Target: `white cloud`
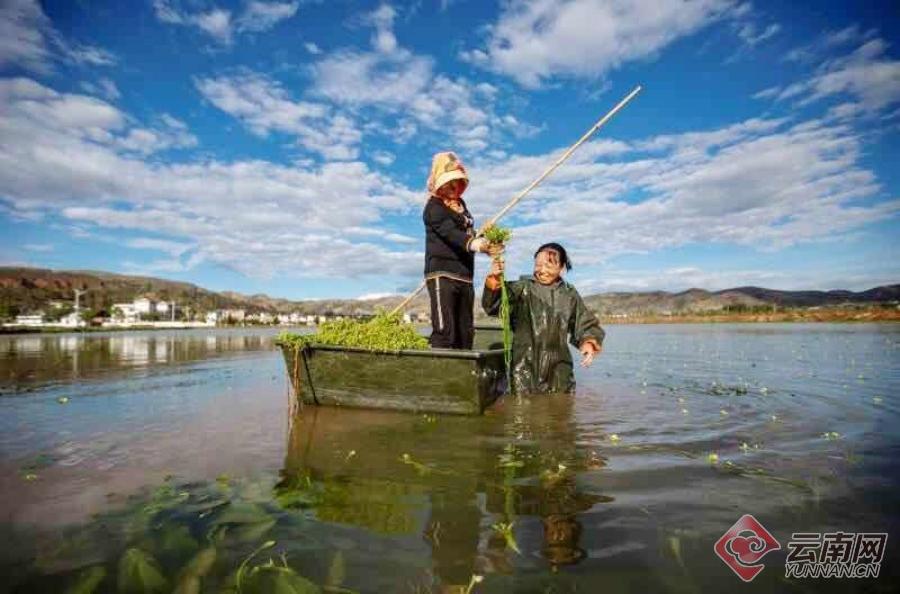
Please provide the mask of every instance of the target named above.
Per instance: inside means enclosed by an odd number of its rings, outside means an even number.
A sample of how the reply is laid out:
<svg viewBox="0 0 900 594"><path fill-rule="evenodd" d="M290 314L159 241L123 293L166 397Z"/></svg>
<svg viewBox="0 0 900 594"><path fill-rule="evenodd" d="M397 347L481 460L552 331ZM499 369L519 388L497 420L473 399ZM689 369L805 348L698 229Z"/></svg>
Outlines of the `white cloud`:
<svg viewBox="0 0 900 594"><path fill-rule="evenodd" d="M309 150L322 154L325 158L339 160L356 158L362 133L350 118L341 114L335 114L326 104L292 100L286 90L277 82L260 74L246 72L238 75L195 80L195 84L203 96L219 109L237 118L254 133L262 136L274 131L295 135L300 145Z"/></svg>
<svg viewBox="0 0 900 594"><path fill-rule="evenodd" d="M209 11L197 14L192 17L190 22L223 44L230 44L232 41L232 23L230 11L218 8Z"/></svg>
<svg viewBox="0 0 900 594"><path fill-rule="evenodd" d="M101 48L67 41L53 26L50 20L44 13L37 0L4 0L0 5L0 67L15 64L33 72L46 73L50 71L54 60L61 60L80 65L110 65L116 62L115 56Z"/></svg>
<svg viewBox="0 0 900 594"><path fill-rule="evenodd" d="M367 293L360 295L355 299L363 301L377 300L385 298L394 296L396 293L384 292L377 292L375 293Z"/></svg>
<svg viewBox="0 0 900 594"><path fill-rule="evenodd" d="M303 44L307 52L313 55L319 55L323 53L321 49L320 49L318 45L312 42L307 42Z"/></svg>
<svg viewBox="0 0 900 594"><path fill-rule="evenodd" d="M22 246L25 250L33 252L39 252L43 253L50 252L54 251L55 247L53 244L47 243L36 244L34 243L29 243Z"/></svg>
<svg viewBox="0 0 900 594"><path fill-rule="evenodd" d="M389 124L390 134L385 133L383 122L366 128L367 132L384 135L398 143L405 143L422 128L433 134L452 137L454 145L465 151L479 151L500 140L499 134L504 128L502 118L495 114L497 89L487 83L474 84L462 78L451 78L434 72L434 60L429 57L415 54L399 45L392 29L397 13L390 5L383 5L363 18L363 22L375 27L371 51L341 50L324 57L313 66L314 78L313 95L330 101L354 111L370 108L396 120ZM510 129L517 133L541 130L536 127L523 123Z"/></svg>
<svg viewBox="0 0 900 594"><path fill-rule="evenodd" d="M117 61L116 57L110 52L102 48L85 45L59 42L64 58L73 63L80 65L109 66L114 65Z"/></svg>
<svg viewBox="0 0 900 594"><path fill-rule="evenodd" d="M422 196L357 162L330 163L305 169L262 161L167 163L144 160L142 152L125 148L133 130L149 129L129 125L133 118L90 96L62 94L28 79L0 80L0 135L9 142L0 163L0 204L13 218L58 217L84 231L96 228L125 229L139 234L130 247L158 250L178 260L162 260L148 266L187 269L202 261L217 263L256 278L274 275L354 277L369 274L409 277L419 274L422 258L418 240L382 229L382 217L408 212L419 207ZM184 124L169 116L162 116L160 128L184 131Z"/></svg>
<svg viewBox="0 0 900 594"><path fill-rule="evenodd" d="M93 95L99 96L108 100L116 100L120 98L121 94L115 82L107 78L101 78L95 83L85 81L80 85L83 90Z"/></svg>
<svg viewBox="0 0 900 594"><path fill-rule="evenodd" d="M887 43L878 37L864 43L848 55L826 61L817 68L815 74L808 79L782 87L773 87L759 92L754 97L764 99L774 98L778 100L797 99L802 106L822 99L834 97L851 97L859 104L858 112L874 112L900 102L900 60L894 59L886 55Z"/></svg>
<svg viewBox="0 0 900 594"><path fill-rule="evenodd" d="M569 76L599 77L627 62L649 58L676 39L686 36L736 10L736 3L729 0L658 0L654 2L635 2L628 0L573 0L562 4L551 0L520 0L504 4L499 20L489 27L486 48L461 52L461 58L511 77L526 87L537 87L544 81L558 75Z"/></svg>
<svg viewBox="0 0 900 594"><path fill-rule="evenodd" d="M768 251L806 242L840 240L842 235L863 225L896 217L900 210L900 199L887 200L873 173L862 166L861 138L848 127L815 120L792 125L786 120L756 119L714 130L653 137L629 143L615 141L599 150L592 141L516 208L510 261L529 262L532 250L543 241L559 240L570 248L577 265L576 278L589 278L600 264L626 253L654 253L677 246L723 243ZM561 151L539 156L514 156L500 162L472 167L468 202L481 223L556 159Z"/></svg>
<svg viewBox="0 0 900 594"><path fill-rule="evenodd" d="M282 21L293 17L298 10L299 2L287 2L252 0L246 4L243 12L235 17L230 10L214 6L206 10L192 10L182 8L177 0L152 0L157 19L164 23L198 28L223 45L231 45L235 33L256 33L269 30Z"/></svg>
<svg viewBox="0 0 900 594"><path fill-rule="evenodd" d="M744 42L750 46L755 46L769 39L781 31L781 27L778 23L773 23L761 30L755 23L743 23L738 30L738 35Z"/></svg>
<svg viewBox="0 0 900 594"><path fill-rule="evenodd" d="M276 26L279 22L293 17L298 10L299 2L265 2L257 0L252 0L247 6L244 12L237 22L237 27L239 31L259 32L266 31Z"/></svg>
<svg viewBox="0 0 900 594"><path fill-rule="evenodd" d="M378 51L384 53L391 53L398 49L397 40L393 32L393 26L396 16L396 12L393 7L387 4L382 4L378 9L367 15L367 19L375 28L375 33L372 40L373 47Z"/></svg>
<svg viewBox="0 0 900 594"><path fill-rule="evenodd" d="M126 241L126 245L131 248L164 252L174 258L178 258L193 247L192 244L156 238L140 237Z"/></svg>
<svg viewBox="0 0 900 594"><path fill-rule="evenodd" d="M821 61L822 56L838 47L846 45L859 45L878 36L877 30L873 29L863 31L858 25L854 24L840 30L833 30L825 32L811 43L794 48L785 54L785 61L804 62Z"/></svg>
<svg viewBox="0 0 900 594"><path fill-rule="evenodd" d="M376 151L372 153L372 159L376 162L382 165L386 166L390 166L394 162L396 158L394 154L387 151Z"/></svg>
<svg viewBox="0 0 900 594"><path fill-rule="evenodd" d="M42 72L48 70L51 54L45 32L51 27L50 22L36 1L28 0L9 0L0 5L0 66L11 64L19 64L27 69Z"/></svg>

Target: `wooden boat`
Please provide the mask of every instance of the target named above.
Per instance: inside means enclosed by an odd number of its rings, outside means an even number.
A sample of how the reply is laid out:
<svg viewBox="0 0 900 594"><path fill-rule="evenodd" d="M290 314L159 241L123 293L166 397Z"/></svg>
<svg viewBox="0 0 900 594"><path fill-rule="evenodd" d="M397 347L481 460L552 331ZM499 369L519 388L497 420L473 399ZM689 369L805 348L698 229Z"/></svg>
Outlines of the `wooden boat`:
<svg viewBox="0 0 900 594"><path fill-rule="evenodd" d="M292 409L301 404L388 409L473 415L480 415L507 389L502 344L502 330L497 326L476 326L474 349L469 351L442 349L408 350L393 352L378 352L365 349L314 344L300 350L285 345L282 349L294 394Z"/></svg>

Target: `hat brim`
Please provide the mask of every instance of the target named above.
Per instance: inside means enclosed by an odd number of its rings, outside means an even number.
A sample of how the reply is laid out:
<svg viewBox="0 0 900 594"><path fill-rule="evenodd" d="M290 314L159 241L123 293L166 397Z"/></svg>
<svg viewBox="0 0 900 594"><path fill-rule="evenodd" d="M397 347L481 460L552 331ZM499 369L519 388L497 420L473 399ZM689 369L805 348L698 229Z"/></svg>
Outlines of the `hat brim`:
<svg viewBox="0 0 900 594"><path fill-rule="evenodd" d="M434 193L437 193L441 187L452 181L459 180L463 180L468 186L468 178L462 171L454 170L453 171L445 172L438 176L434 185Z"/></svg>

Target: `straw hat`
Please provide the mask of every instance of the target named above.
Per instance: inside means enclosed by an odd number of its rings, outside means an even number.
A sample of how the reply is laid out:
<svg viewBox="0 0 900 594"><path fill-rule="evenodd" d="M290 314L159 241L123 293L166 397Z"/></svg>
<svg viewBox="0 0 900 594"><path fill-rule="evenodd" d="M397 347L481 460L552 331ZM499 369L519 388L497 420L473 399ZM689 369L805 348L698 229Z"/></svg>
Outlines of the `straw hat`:
<svg viewBox="0 0 900 594"><path fill-rule="evenodd" d="M434 155L430 172L427 183L427 188L430 194L436 194L437 190L448 182L455 180L463 180L467 188L468 183L468 178L466 170L454 152L440 152Z"/></svg>

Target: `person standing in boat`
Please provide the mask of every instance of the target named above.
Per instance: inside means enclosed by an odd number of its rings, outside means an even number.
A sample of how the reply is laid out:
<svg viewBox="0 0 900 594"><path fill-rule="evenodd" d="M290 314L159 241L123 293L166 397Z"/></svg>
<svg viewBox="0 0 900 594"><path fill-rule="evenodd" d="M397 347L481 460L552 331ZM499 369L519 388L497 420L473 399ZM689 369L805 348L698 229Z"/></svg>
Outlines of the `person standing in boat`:
<svg viewBox="0 0 900 594"><path fill-rule="evenodd" d="M517 394L540 393L567 393L575 390L573 362L569 349L569 344L580 350L582 366L587 367L601 351L605 333L596 317L587 307L575 287L561 279L563 272L571 269L571 263L564 247L557 243L548 243L539 247L535 253L533 274L516 281L506 282L510 311L510 325L513 333L512 352L512 390ZM481 305L487 315L498 316L501 305L501 286L504 264L503 259L495 258L485 282Z"/></svg>
<svg viewBox="0 0 900 594"><path fill-rule="evenodd" d="M434 155L427 185L429 197L422 213L426 236L424 273L430 299L432 326L430 345L434 348L471 349L474 336L473 308L474 304L473 280L475 252L489 252L490 244L485 238L476 237L473 219L462 197L468 185L468 176L464 166L453 152L441 152Z"/></svg>

